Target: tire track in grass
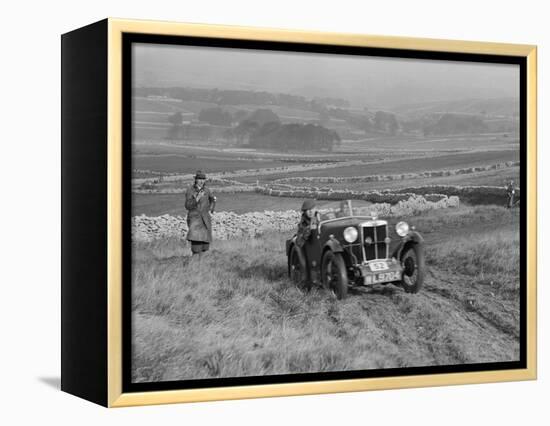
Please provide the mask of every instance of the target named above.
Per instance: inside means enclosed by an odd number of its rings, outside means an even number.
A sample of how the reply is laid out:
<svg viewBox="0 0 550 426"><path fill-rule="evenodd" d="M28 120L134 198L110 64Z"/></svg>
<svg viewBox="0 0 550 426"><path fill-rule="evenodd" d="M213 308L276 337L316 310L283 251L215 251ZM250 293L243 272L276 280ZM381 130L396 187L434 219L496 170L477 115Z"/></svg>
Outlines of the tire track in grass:
<svg viewBox="0 0 550 426"><path fill-rule="evenodd" d="M494 316L490 316L486 311L478 308L477 300L491 299L491 307L495 307L498 313L505 314L513 311L513 304L500 301L486 292L479 289L477 283L467 276L457 275L454 279L448 276L450 275L434 267L428 269L428 274L431 276L430 285L424 287L428 292L439 295L451 301L455 304L457 310L462 309L470 321L485 329L489 328L493 331L501 335L506 336L513 340L517 340L519 336L519 331L509 325L505 325ZM461 294L460 289L464 287L464 282L469 282L468 288L470 294ZM437 285L443 282L447 287L441 287ZM515 322L519 323L518 317L514 317Z"/></svg>
<svg viewBox="0 0 550 426"><path fill-rule="evenodd" d="M437 280L446 275L437 269L428 276L424 287L419 294L410 294L390 285L364 292L354 291L351 296L381 332L380 338L400 351L402 356L398 366L451 364L481 362L493 362L517 359L518 351L517 339L507 331L476 311L468 309L460 298L451 289L439 286L438 282L445 282L449 286L457 286L451 279L447 278L442 281ZM422 365L413 361L418 358L422 358Z"/></svg>

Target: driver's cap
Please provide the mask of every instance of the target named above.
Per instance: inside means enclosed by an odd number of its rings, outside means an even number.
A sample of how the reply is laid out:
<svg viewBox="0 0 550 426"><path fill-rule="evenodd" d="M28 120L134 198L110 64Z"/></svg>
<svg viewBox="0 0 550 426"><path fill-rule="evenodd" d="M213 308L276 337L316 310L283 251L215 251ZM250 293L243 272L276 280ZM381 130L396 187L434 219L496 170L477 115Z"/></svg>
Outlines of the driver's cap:
<svg viewBox="0 0 550 426"><path fill-rule="evenodd" d="M303 202L301 210L303 211L313 209L315 206L315 200L311 199L308 199Z"/></svg>

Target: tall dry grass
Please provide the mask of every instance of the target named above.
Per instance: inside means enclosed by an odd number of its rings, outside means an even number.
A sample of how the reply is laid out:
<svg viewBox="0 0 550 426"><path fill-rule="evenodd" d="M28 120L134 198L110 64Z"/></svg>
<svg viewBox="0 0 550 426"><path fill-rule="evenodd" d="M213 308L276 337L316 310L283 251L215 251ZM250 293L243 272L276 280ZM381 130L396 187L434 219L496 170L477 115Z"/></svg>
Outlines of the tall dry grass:
<svg viewBox="0 0 550 426"><path fill-rule="evenodd" d="M286 235L268 234L256 239L216 241L211 249L201 260L188 257L189 249L177 239L138 244L134 247L132 378L137 382L313 372L513 360L518 354L513 286L517 275L513 265L517 241L507 229L495 233L484 223L485 234L477 239L453 239L428 248L428 260L432 271L424 290L416 295L407 294L395 286L377 287L367 293L354 291L345 301L338 301L329 293L319 288L304 293L288 282L284 243ZM451 217L436 211L418 221L421 227L446 234L452 223L468 223L462 216L502 220L502 210L481 209L462 209ZM498 226L510 226L511 217Z"/></svg>

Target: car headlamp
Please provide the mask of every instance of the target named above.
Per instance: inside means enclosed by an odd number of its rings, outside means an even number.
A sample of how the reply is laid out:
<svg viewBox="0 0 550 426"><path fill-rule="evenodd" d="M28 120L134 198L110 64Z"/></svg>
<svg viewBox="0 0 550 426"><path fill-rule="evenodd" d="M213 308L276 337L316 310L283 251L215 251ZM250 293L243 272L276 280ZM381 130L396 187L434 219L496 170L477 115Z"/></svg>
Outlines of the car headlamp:
<svg viewBox="0 0 550 426"><path fill-rule="evenodd" d="M344 238L348 243L352 243L356 241L358 237L358 232L357 228L353 227L348 227L344 229L343 234Z"/></svg>
<svg viewBox="0 0 550 426"><path fill-rule="evenodd" d="M409 226L406 222L402 221L398 223L397 223L395 227L396 232L400 237L404 237L408 234L410 230Z"/></svg>

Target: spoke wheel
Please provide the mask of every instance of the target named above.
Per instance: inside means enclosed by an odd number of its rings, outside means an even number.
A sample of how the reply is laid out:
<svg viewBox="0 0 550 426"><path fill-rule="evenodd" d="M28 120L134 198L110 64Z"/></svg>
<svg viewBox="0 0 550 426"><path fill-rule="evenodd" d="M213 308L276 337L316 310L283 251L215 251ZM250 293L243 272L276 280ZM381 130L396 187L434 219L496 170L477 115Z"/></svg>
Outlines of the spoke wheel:
<svg viewBox="0 0 550 426"><path fill-rule="evenodd" d="M417 244L409 244L404 250L402 254L401 260L403 268L402 287L408 292L413 293L417 293L423 285L425 268L424 255L422 247Z"/></svg>
<svg viewBox="0 0 550 426"><path fill-rule="evenodd" d="M330 249L324 255L322 261L322 279L324 287L335 295L339 299L343 299L347 296L348 286L348 281L347 272L344 260L341 254L332 252Z"/></svg>
<svg viewBox="0 0 550 426"><path fill-rule="evenodd" d="M306 263L300 248L294 245L291 250L289 257L289 265L288 263L289 276L292 282L301 288L307 289L309 288L308 281L308 277Z"/></svg>

